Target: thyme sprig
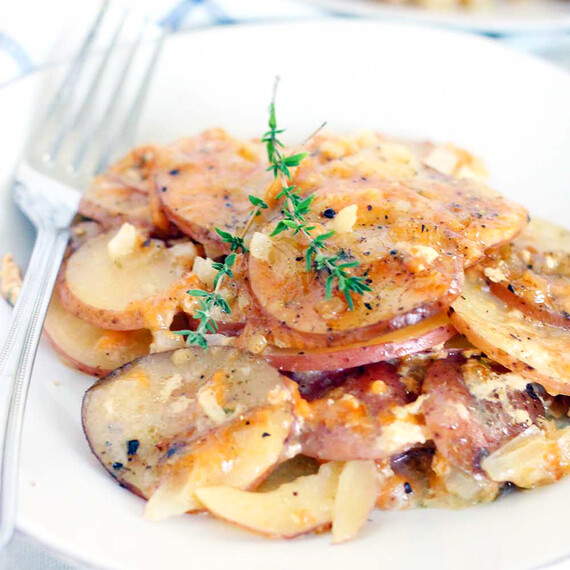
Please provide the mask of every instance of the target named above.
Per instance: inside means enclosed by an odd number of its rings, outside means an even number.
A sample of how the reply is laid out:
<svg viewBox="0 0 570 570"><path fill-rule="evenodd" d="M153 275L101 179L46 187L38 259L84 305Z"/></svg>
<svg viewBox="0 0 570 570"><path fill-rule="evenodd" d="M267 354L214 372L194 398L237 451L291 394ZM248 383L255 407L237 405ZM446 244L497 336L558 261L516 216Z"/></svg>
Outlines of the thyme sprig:
<svg viewBox="0 0 570 570"><path fill-rule="evenodd" d="M283 219L278 221L270 236L275 236L290 229L294 235L301 234L309 241L305 257L307 273L313 269L318 272L327 271L328 275L326 282L326 299L330 299L335 284L344 295L350 310L354 310L354 303L352 293L362 294L371 289L364 277L351 275L346 270L360 265L358 261L345 261L346 257L343 251L335 255L329 255L327 241L335 232L331 231L318 235L311 233L317 228L306 221L306 215L310 212L314 195L303 198L292 181L291 168L297 167L309 153L303 152L288 155L284 155L281 150L285 147L278 137L284 130L278 129L275 108L275 92L274 98L270 105L268 125L269 129L264 135L262 140L266 145L267 155L269 163L268 171L272 171L275 179L281 183L281 191L276 195L276 199L284 199L286 207L282 210Z"/></svg>
<svg viewBox="0 0 570 570"><path fill-rule="evenodd" d="M217 271L213 281L213 291L207 291L200 289L187 290L187 294L198 299L200 307L194 314L200 320L196 330L182 330L174 333L185 336L187 344L199 346L206 350L208 346L206 335L218 333L219 327L213 316L213 311L217 307L227 314L231 314L231 308L227 302L220 293L221 288L226 278L233 279L233 267L240 249L242 253L248 253L249 249L245 246L244 238L256 216L260 214L262 209L268 209L267 204L259 198L250 194L249 199L252 204L253 208L246 224L238 236L232 234L219 228L215 228L222 241L229 244L231 252L223 262L212 262L212 267Z"/></svg>
<svg viewBox="0 0 570 570"><path fill-rule="evenodd" d="M327 240L334 235L334 231L314 236L312 234L316 227L308 224L305 217L310 211L314 196L302 197L298 189L292 182L291 169L299 166L308 153L301 152L285 156L281 150L285 147L278 137L285 131L276 127L275 92L271 104L268 124L269 130L264 134L262 141L266 146L269 165L267 170L273 172L274 178L281 186L280 192L276 195L276 199L284 199L283 219L279 220L271 236L275 236L287 230L292 230L294 235L301 234L307 239L308 245L305 257L307 273L312 270L329 272L326 282L326 298L330 299L335 284L344 295L351 310L355 307L351 293L361 294L371 290L364 277L351 275L345 270L358 266L359 261L345 261L346 257L342 250L335 255L328 255ZM188 290L187 294L198 299L200 307L195 314L200 320L196 330L182 330L175 333L186 337L186 344L199 346L206 350L208 344L206 335L217 333L220 327L212 315L216 306L229 315L232 309L220 293L225 278L233 278L233 268L238 252L249 253L244 240L254 220L268 206L264 200L256 196L249 195L249 200L253 207L247 222L238 236L219 228L214 228L223 242L229 244L231 253L225 258L224 262L216 262L211 265L216 271L212 291L197 289Z"/></svg>

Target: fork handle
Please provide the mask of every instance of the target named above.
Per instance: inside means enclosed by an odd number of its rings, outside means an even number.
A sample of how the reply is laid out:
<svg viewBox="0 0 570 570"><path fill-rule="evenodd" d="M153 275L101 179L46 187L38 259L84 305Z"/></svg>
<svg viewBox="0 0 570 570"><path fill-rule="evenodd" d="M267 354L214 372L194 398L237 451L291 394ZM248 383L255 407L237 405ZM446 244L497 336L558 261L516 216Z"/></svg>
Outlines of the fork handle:
<svg viewBox="0 0 570 570"><path fill-rule="evenodd" d="M0 447L1 451L0 476L0 550L10 539L15 529L17 506L19 457L25 405L35 357L41 335L43 324L53 289L70 234L69 229L45 228L40 223L30 262L12 318L10 329L0 356L0 380L7 396L0 404L4 422L0 427Z"/></svg>

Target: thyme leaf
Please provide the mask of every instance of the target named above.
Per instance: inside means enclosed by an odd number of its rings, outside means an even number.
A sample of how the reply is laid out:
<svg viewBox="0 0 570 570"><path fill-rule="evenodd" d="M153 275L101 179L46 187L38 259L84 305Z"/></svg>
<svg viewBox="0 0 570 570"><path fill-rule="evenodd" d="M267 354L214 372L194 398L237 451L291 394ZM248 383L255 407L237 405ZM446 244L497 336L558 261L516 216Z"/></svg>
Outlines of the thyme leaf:
<svg viewBox="0 0 570 570"><path fill-rule="evenodd" d="M267 170L273 172L274 178L280 182L282 188L275 198L284 200L283 219L278 221L270 236L276 236L288 230L292 231L293 235L302 234L308 242L305 258L306 271L328 271L328 276L325 285L327 299L331 298L335 284L344 295L350 310L354 309L352 293L361 294L372 290L364 277L349 274L347 270L359 266L359 261L344 261L343 251L336 255L328 255L327 240L336 233L332 231L317 235L312 235L315 228L307 223L306 217L310 212L314 195L303 198L298 189L292 182L291 168L298 167L309 153L301 152L285 156L280 150L285 147L278 137L284 130L278 128L275 105L275 92L269 108L268 130L261 139L266 145L266 150L269 163Z"/></svg>

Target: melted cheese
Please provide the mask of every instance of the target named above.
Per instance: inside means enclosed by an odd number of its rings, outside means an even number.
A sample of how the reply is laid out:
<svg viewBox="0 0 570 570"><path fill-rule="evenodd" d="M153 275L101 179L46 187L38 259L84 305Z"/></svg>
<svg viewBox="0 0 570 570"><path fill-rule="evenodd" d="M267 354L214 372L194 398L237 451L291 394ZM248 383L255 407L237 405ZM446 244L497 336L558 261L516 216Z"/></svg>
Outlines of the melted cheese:
<svg viewBox="0 0 570 570"><path fill-rule="evenodd" d="M380 449L384 450L387 454L391 454L400 451L404 448L414 444L422 444L426 442L428 438L425 427L421 425L407 421L397 419L396 421L384 427L381 436L377 439L377 443Z"/></svg>
<svg viewBox="0 0 570 570"><path fill-rule="evenodd" d="M491 479L498 482L508 481L524 488L530 488L555 481L568 472L569 460L570 426L562 430L552 429L544 431L533 425L482 461L482 467Z"/></svg>
<svg viewBox="0 0 570 570"><path fill-rule="evenodd" d="M463 367L463 377L469 390L477 399L484 400L491 402L499 402L510 417L514 423L531 425L531 418L527 411L516 408L513 406L509 397L509 393L515 391L524 391L528 382L523 377L516 373L498 374L490 369L482 363L476 360L469 360Z"/></svg>

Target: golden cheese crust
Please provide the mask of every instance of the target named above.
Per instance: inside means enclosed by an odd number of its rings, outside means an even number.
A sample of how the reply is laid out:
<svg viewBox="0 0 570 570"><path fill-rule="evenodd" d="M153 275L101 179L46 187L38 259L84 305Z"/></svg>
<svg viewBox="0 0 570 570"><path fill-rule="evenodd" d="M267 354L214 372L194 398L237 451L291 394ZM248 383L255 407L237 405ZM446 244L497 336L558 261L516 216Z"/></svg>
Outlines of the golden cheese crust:
<svg viewBox="0 0 570 570"><path fill-rule="evenodd" d="M533 220L520 236L512 242L491 250L482 264L485 276L494 294L527 315L555 326L570 328L570 232L558 226L537 220Z"/></svg>
<svg viewBox="0 0 570 570"><path fill-rule="evenodd" d="M441 311L455 299L461 289L463 274L463 261L460 251L462 239L454 230L461 227L445 210L399 184L369 185L362 183L350 191L317 194L306 222L315 228L314 235L335 229L335 219L326 217L330 211L337 214L347 207L356 207L356 220L348 232L336 232L327 242L330 251L340 252L344 262L359 261L359 266L347 270L352 274L364 278L372 291L352 295L354 307L351 311L344 294L335 287L327 300L327 271L307 272L305 253L308 244L305 236L287 231L269 239L272 245L267 259L250 256L249 271L251 289L264 311L283 325L305 334L334 336L347 334L358 329L365 330L368 335L392 328L410 325ZM268 237L275 228L276 222L270 222L261 230Z"/></svg>

